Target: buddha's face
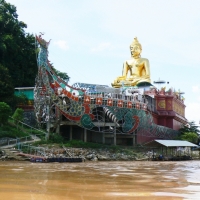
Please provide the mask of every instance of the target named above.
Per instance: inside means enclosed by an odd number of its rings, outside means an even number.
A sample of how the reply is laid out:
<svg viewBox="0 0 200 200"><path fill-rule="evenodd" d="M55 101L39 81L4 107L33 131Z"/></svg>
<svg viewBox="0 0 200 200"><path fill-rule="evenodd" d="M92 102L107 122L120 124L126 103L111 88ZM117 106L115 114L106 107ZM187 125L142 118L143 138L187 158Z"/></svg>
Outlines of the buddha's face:
<svg viewBox="0 0 200 200"><path fill-rule="evenodd" d="M141 49L139 45L132 45L130 46L131 56L135 58L140 57L141 51Z"/></svg>

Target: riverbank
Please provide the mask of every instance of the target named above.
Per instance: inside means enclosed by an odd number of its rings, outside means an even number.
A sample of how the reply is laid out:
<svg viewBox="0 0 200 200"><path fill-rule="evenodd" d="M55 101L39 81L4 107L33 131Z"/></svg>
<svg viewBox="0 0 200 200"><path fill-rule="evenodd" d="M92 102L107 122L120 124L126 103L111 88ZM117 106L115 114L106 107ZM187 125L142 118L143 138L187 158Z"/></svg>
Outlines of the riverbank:
<svg viewBox="0 0 200 200"><path fill-rule="evenodd" d="M143 161L152 160L152 149L147 148L140 146L135 147L127 146L122 146L106 145L102 144L85 142L81 141L72 140L70 141L65 141L64 143L60 142L55 143L51 141L38 141L31 143L25 142L27 143L21 143L11 148L5 147L0 149L0 161L6 161L10 160L17 161L30 161L30 157L41 157L45 159L49 159L53 158L53 160L62 160L62 158L80 158L84 161ZM199 151L194 151L189 154L191 155L183 155L182 154L183 158L179 155L174 155L173 159L169 159L167 155L164 159L160 159L160 155L162 154L160 149L154 149L154 156L158 155L153 160L184 160L199 159Z"/></svg>
<svg viewBox="0 0 200 200"><path fill-rule="evenodd" d="M115 147L111 146L111 147L107 146L102 148L87 148L79 147L81 148L73 147L67 147L63 145L57 144L42 144L34 148L32 147L31 146L27 152L27 148L24 152L33 155L43 156L49 158L59 158L74 157L81 158L85 161L137 161L148 160L149 158L146 153L146 149L139 147L135 148L127 147L121 147L117 146ZM10 160L25 161L29 160L29 157L25 157L19 156L20 150L16 150L15 148L10 148L12 149L1 149L0 152L0 160L3 161Z"/></svg>

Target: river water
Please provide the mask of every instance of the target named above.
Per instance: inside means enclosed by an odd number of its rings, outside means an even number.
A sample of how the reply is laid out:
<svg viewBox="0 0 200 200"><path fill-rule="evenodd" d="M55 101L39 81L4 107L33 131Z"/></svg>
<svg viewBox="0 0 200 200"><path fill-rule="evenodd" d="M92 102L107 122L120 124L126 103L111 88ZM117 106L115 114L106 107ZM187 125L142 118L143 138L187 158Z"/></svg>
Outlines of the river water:
<svg viewBox="0 0 200 200"><path fill-rule="evenodd" d="M176 199L200 199L200 161L159 162L145 161L140 162L136 161L126 162L96 162L74 163L43 163L15 162L5 161L0 163L0 200L67 200L123 200L142 199L155 200L160 199L165 200Z"/></svg>

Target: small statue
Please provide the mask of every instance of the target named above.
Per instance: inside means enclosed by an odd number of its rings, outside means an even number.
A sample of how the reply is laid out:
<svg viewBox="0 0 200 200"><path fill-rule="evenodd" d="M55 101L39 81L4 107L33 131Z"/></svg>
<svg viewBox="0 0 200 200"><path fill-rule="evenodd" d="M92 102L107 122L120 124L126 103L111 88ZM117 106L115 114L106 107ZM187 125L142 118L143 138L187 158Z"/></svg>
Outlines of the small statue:
<svg viewBox="0 0 200 200"><path fill-rule="evenodd" d="M134 40L130 46L131 56L131 58L125 61L123 65L123 69L122 76L116 78L112 84L112 86L116 88L120 88L122 86L134 86L141 82L147 82L151 83L150 76L150 68L148 59L144 58L141 58L141 54L142 48L141 44L138 42L137 38L134 38Z"/></svg>
<svg viewBox="0 0 200 200"><path fill-rule="evenodd" d="M161 90L164 91L166 90L166 87L161 87Z"/></svg>

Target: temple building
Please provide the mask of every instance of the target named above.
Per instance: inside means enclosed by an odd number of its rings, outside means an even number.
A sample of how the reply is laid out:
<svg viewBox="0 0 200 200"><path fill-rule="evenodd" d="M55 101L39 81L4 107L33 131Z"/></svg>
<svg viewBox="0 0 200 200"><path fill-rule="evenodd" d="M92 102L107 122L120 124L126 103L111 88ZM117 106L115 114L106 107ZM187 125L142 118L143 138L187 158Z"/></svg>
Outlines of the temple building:
<svg viewBox="0 0 200 200"><path fill-rule="evenodd" d="M48 47L50 42L46 42L41 36L35 36L40 47L40 51L38 55L38 75L36 79L35 89L31 88L33 96L29 95L28 90L16 88L16 91L23 91L31 103L34 95L34 106L33 106L36 119L38 125L45 124L48 132L56 132L60 134L64 137L70 140L75 139L90 142L119 145L134 145L146 143L154 139L173 139L177 137L178 131L182 125L186 124L184 99L181 94L170 89L167 92L164 87L160 89L156 88L151 82L150 64L148 59L141 57L142 47L137 38L134 39L130 46L131 57L124 62L121 76L119 76L111 83L112 87L105 85L100 85L84 83L76 83L70 85L56 75L48 59ZM25 106L23 107L26 111L29 108Z"/></svg>
<svg viewBox="0 0 200 200"><path fill-rule="evenodd" d="M185 117L185 110L184 99L179 92L172 92L171 88L167 91L163 90L165 89L158 90L154 89L149 89L151 90L145 91L145 94L149 102L148 106L148 110L151 111L154 119L154 122L159 125L174 129L175 130L179 130L182 125L187 123L187 119Z"/></svg>

